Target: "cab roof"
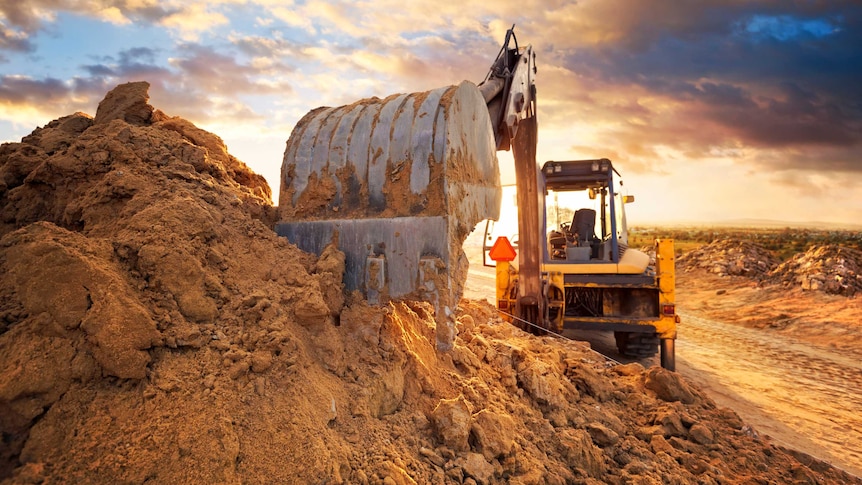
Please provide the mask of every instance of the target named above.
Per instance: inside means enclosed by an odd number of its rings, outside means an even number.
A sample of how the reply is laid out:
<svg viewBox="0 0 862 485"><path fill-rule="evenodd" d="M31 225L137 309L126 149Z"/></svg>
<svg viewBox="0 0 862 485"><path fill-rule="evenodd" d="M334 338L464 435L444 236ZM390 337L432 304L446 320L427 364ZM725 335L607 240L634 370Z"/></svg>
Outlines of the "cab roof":
<svg viewBox="0 0 862 485"><path fill-rule="evenodd" d="M607 187L611 185L613 173L619 174L613 167L611 162L608 158L597 159L560 161L547 161L542 168L542 173L544 177L546 188L557 191L575 191Z"/></svg>

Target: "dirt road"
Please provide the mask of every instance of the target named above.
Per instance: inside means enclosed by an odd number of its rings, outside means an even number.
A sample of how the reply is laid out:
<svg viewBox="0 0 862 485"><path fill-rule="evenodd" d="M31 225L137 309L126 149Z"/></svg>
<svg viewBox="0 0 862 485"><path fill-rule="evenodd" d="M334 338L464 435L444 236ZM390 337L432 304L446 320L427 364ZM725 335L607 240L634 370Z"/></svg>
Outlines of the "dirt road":
<svg viewBox="0 0 862 485"><path fill-rule="evenodd" d="M677 342L677 371L703 389L720 405L732 408L757 432L771 437L776 443L821 459L858 476L862 476L862 360L834 348L817 346L763 329L751 329L730 323L709 320L692 313L681 313L680 337ZM482 267L481 261L471 257L471 266L465 292L467 298L493 300L494 283L493 268ZM620 361L628 361L617 354L611 332L567 332L566 337L589 341L594 349ZM646 366L657 365L657 358L640 362Z"/></svg>
<svg viewBox="0 0 862 485"><path fill-rule="evenodd" d="M735 325L708 320L691 314L682 314L683 321L677 346L678 371L709 392L712 398L720 404L733 408L760 432L787 447L805 452L856 475L862 475L862 362L829 348L817 347L765 330L750 329Z"/></svg>

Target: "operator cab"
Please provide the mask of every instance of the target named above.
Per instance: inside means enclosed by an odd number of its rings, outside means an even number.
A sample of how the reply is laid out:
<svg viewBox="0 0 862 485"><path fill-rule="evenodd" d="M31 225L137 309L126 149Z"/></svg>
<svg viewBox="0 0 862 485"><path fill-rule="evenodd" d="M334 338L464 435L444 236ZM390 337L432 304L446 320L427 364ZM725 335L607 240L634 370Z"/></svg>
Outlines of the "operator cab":
<svg viewBox="0 0 862 485"><path fill-rule="evenodd" d="M542 232L546 237L543 253L544 266L562 264L568 267L557 269L565 273L642 273L649 263L649 257L639 251L629 250L624 205L634 201L634 197L624 195L620 175L607 158L594 160L548 161L542 168L540 178L544 196Z"/></svg>

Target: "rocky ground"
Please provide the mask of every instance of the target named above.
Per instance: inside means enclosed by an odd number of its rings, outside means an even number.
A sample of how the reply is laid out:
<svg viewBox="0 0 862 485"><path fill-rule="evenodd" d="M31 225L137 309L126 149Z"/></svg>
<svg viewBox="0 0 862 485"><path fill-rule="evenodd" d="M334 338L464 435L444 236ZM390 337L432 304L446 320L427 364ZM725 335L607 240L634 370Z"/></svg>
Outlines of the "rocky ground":
<svg viewBox="0 0 862 485"><path fill-rule="evenodd" d="M0 482L5 483L254 483L862 483L860 479L781 448L753 432L732 410L718 406L677 374L636 364L608 366L583 344L533 337L499 320L487 303L464 301L458 310L455 349L447 354L435 351L430 305L400 301L377 309L340 290L343 255L331 248L319 258L301 252L271 232L274 211L266 182L229 154L220 139L182 119L170 117L148 105L146 82L118 86L98 107L95 118L79 113L53 121L17 143L0 145Z"/></svg>
<svg viewBox="0 0 862 485"><path fill-rule="evenodd" d="M684 254L677 259L677 269L684 272L700 269L721 276L745 276L758 279L765 278L773 271L780 261L767 250L753 243L728 239L722 239L695 249Z"/></svg>
<svg viewBox="0 0 862 485"><path fill-rule="evenodd" d="M862 293L862 251L851 248L831 245L813 247L804 253L798 254L789 260L779 265L771 274L772 278L789 287L800 287L804 290L818 291L851 297Z"/></svg>
<svg viewBox="0 0 862 485"><path fill-rule="evenodd" d="M745 241L722 239L700 247L681 256L677 262L678 268L682 273L700 270L720 276L742 276L756 280L764 285L780 285L789 289L797 288L852 297L862 292L862 251L835 245L817 245L782 262L766 249L756 244Z"/></svg>

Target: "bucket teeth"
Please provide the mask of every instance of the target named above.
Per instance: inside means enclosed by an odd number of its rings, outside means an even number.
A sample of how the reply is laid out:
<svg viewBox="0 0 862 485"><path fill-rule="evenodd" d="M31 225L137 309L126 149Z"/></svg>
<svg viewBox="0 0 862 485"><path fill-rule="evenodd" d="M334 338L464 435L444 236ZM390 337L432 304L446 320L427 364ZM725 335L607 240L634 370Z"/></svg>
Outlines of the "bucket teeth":
<svg viewBox="0 0 862 485"><path fill-rule="evenodd" d="M368 302L374 305L379 305L385 297L386 284L385 283L385 258L382 256L369 256L366 258L365 273L365 292Z"/></svg>

